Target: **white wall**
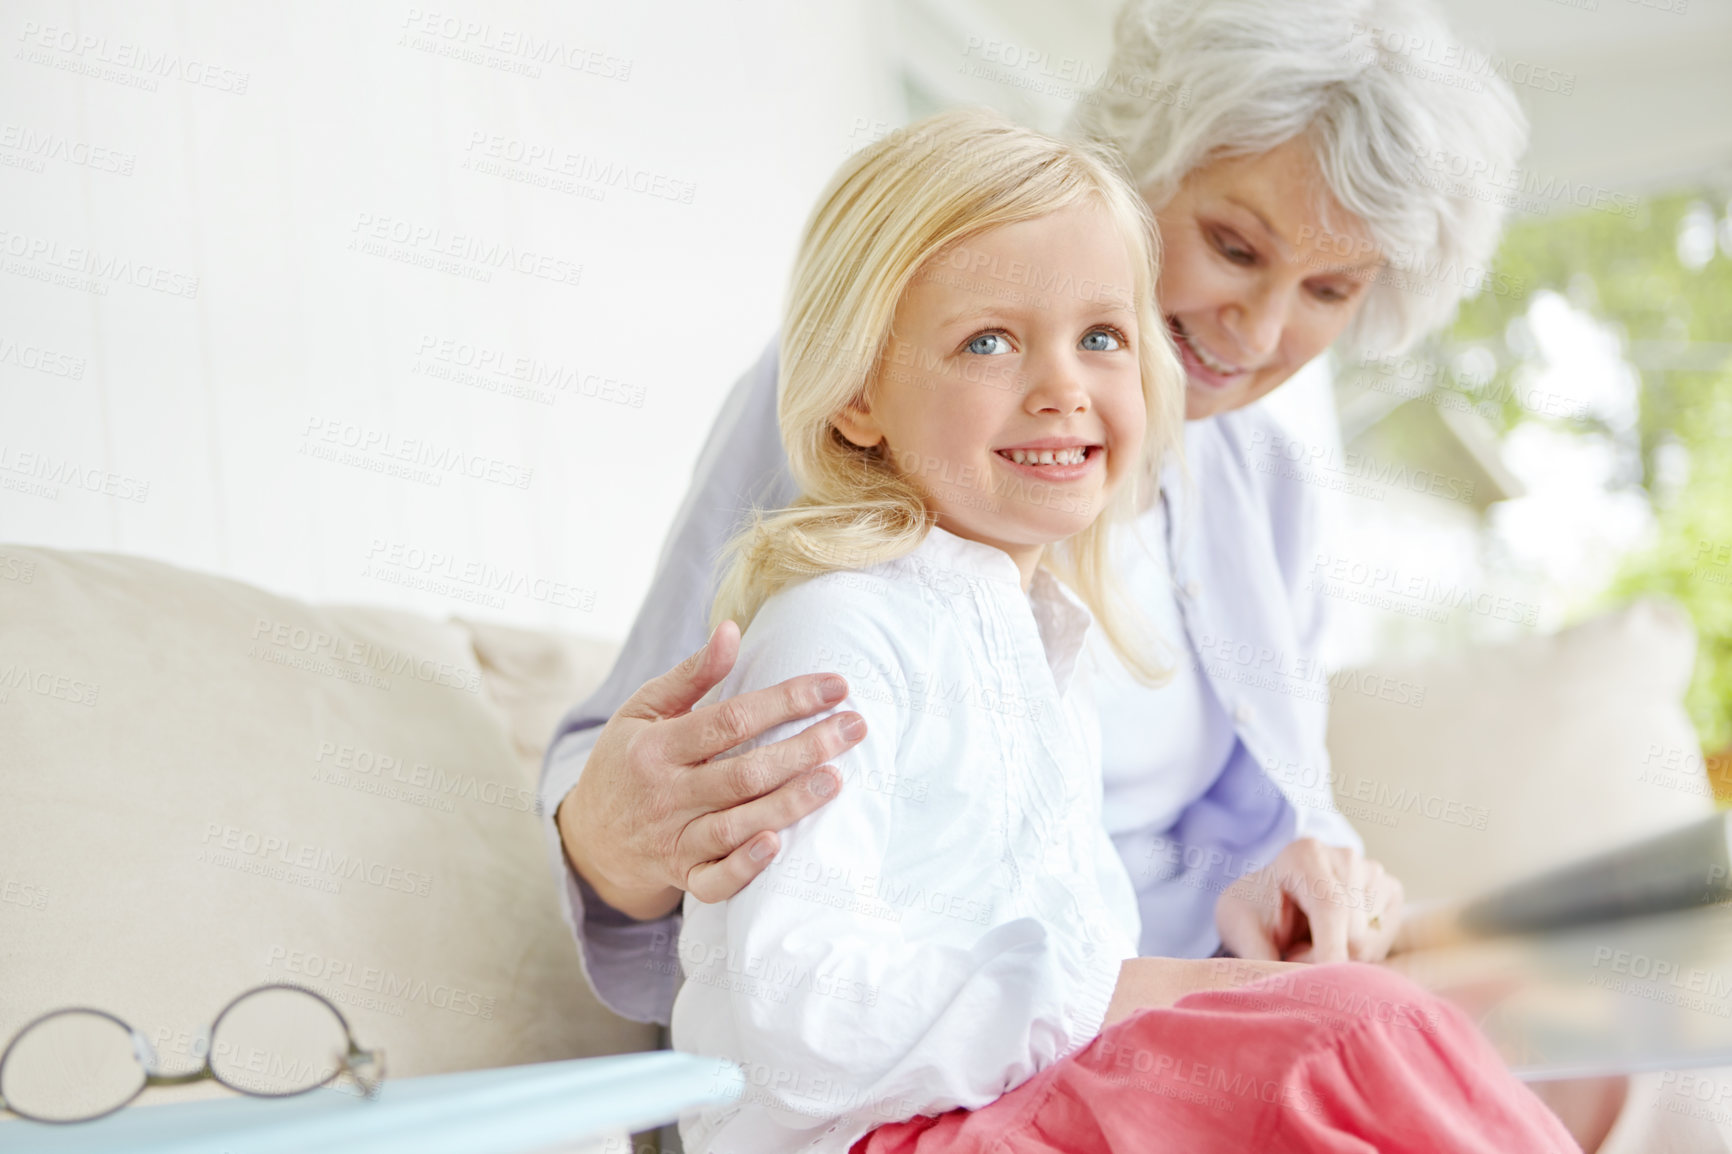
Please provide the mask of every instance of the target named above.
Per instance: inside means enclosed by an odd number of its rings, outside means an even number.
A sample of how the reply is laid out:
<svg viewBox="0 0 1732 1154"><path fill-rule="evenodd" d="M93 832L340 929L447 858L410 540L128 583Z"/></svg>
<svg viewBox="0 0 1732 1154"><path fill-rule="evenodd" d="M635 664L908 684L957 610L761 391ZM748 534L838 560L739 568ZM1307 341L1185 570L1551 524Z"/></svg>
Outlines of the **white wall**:
<svg viewBox="0 0 1732 1154"><path fill-rule="evenodd" d="M419 4L9 0L0 13L0 540L148 554L314 599L398 604L623 637L698 447L726 388L773 331L795 235L817 191L843 155L918 107L981 102L1053 129L1071 113L1075 77L1105 64L1113 0L823 0L674 0ZM1590 10L1541 0L1462 0L1451 9L1465 35L1571 75L1570 95L1522 92L1535 123L1534 171L1632 192L1691 157L1702 175L1724 154L1722 102L1679 99L1732 75L1716 65L1732 6L1605 0ZM512 397L508 373L450 378L446 350L554 373L568 387ZM576 285L467 259L454 272L419 266L436 246L515 255ZM383 474L388 452L463 463L507 483L441 470L424 481ZM323 435L378 443L359 465L308 456ZM537 150L538 163L488 168L494 146ZM366 249L367 221L423 240ZM1293 386L1280 400L1326 413L1327 393ZM1601 106L1632 110L1612 127ZM443 578L444 593L411 587Z"/></svg>
<svg viewBox="0 0 1732 1154"><path fill-rule="evenodd" d="M702 439L727 387L773 332L796 234L816 193L868 124L901 120L900 95L870 0L410 4L145 2L82 4L27 1L4 6L0 63L0 540L145 554L313 599L395 604L623 637ZM558 377L513 397L510 365ZM544 159L489 169L495 147ZM493 359L456 380L451 359ZM409 587L433 577L446 593Z"/></svg>

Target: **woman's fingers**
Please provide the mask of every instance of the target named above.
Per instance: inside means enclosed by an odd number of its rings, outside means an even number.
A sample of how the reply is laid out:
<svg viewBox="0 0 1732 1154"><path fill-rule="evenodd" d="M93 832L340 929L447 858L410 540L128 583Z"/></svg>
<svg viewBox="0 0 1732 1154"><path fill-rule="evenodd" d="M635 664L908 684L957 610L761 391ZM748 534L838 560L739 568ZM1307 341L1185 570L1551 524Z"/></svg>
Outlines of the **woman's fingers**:
<svg viewBox="0 0 1732 1154"><path fill-rule="evenodd" d="M711 903L732 897L766 868L780 845L776 833L821 807L838 793L841 783L839 772L827 762L858 743L865 735L865 721L850 711L827 718L782 741L694 767L690 772L688 802L699 813L684 826L675 849L675 874L686 879L684 888L702 900Z"/></svg>
<svg viewBox="0 0 1732 1154"><path fill-rule="evenodd" d="M1242 893L1236 885L1224 893L1217 905L1217 928L1224 946L1238 958L1263 961L1280 961L1282 954L1275 937L1275 919L1267 916L1261 902Z"/></svg>
<svg viewBox="0 0 1732 1154"><path fill-rule="evenodd" d="M657 721L683 715L731 670L736 657L740 634L737 624L729 620L721 623L701 649L669 671L647 682L622 705L615 716Z"/></svg>
<svg viewBox="0 0 1732 1154"><path fill-rule="evenodd" d="M1362 857L1356 850L1325 845L1312 839L1303 839L1290 845L1297 868L1286 871L1282 876L1283 889L1289 893L1308 923L1312 961L1321 964L1353 960L1352 943L1363 939L1369 915L1363 908L1364 887L1354 885L1362 872Z"/></svg>
<svg viewBox="0 0 1732 1154"><path fill-rule="evenodd" d="M1242 958L1314 962L1376 961L1386 957L1400 928L1403 894L1402 885L1379 864L1351 848L1327 846L1310 838L1288 844L1269 867L1241 879L1226 891L1217 906L1217 927L1227 948Z"/></svg>
<svg viewBox="0 0 1732 1154"><path fill-rule="evenodd" d="M728 878L739 882L721 896L730 896L767 866L779 843L774 834L820 808L838 793L841 778L833 766L826 765L792 779L766 795L740 805L703 814L690 822L682 833L676 851L678 863L689 872L704 863L720 862L764 832L771 835L753 847L768 850L760 857L749 853L743 869ZM704 897L709 902L720 898Z"/></svg>
<svg viewBox="0 0 1732 1154"><path fill-rule="evenodd" d="M834 674L807 675L696 709L695 704L728 674L737 659L740 636L736 623L724 621L703 648L676 667L642 686L605 725L578 786L602 791L598 802L571 810L585 819L560 828L574 865L619 909L645 907L673 884L709 902L732 896L761 871L779 848L776 833L819 807L840 789L840 775L826 763L864 738L865 721L852 711L828 717L779 742L732 757L721 755L773 728L832 708L847 697L847 681ZM607 870L590 860L598 854Z"/></svg>
<svg viewBox="0 0 1732 1154"><path fill-rule="evenodd" d="M1404 907L1404 889L1399 879L1389 874L1376 862L1379 875L1370 907L1372 912L1371 925L1364 953L1359 960L1380 961L1389 956L1403 923Z"/></svg>
<svg viewBox="0 0 1732 1154"><path fill-rule="evenodd" d="M1384 900L1383 890L1385 872L1381 864L1354 853L1350 864L1349 881L1344 893L1353 918L1347 944L1350 960L1367 961L1382 933L1381 909L1379 903ZM1374 916L1379 920L1375 928L1370 924Z"/></svg>
<svg viewBox="0 0 1732 1154"><path fill-rule="evenodd" d="M718 701L662 723L659 728L660 754L669 764L696 766L720 757L731 749L782 724L810 717L841 702L849 692L846 681L836 674L810 674L792 678L778 684ZM785 774L757 790L758 794L787 778ZM747 796L722 793L717 796L737 801ZM815 761L798 768L811 768Z"/></svg>
<svg viewBox="0 0 1732 1154"><path fill-rule="evenodd" d="M1287 889L1307 920L1310 932L1312 960L1318 963L1344 962L1351 960L1348 943L1352 927L1352 912L1327 892L1322 896L1318 896L1318 889L1328 890L1331 886L1319 887L1300 884Z"/></svg>
<svg viewBox="0 0 1732 1154"><path fill-rule="evenodd" d="M684 888L693 896L706 903L723 901L737 894L772 860L780 842L773 833L763 832L740 846L721 860L704 862L694 865L685 876Z"/></svg>
<svg viewBox="0 0 1732 1154"><path fill-rule="evenodd" d="M723 811L765 796L831 761L859 743L865 736L865 720L851 711L827 717L782 740L741 753L693 767L689 774L689 801L693 808L705 811Z"/></svg>

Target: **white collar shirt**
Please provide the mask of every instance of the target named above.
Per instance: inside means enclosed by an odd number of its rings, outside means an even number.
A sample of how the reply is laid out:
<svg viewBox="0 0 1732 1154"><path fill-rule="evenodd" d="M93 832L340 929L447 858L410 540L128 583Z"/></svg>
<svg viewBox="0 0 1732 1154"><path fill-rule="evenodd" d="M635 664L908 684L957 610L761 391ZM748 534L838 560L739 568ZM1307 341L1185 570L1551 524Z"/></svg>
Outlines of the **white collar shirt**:
<svg viewBox="0 0 1732 1154"><path fill-rule="evenodd" d="M934 528L909 556L863 569L825 574L785 589L766 602L744 635L735 668L717 689L722 697L770 686L796 674L832 669L847 677L851 694L835 708L861 712L869 728L863 742L835 760L845 782L836 800L783 832L780 853L764 873L731 901L709 905L687 896L677 956L685 977L671 1013L674 1047L740 1064L747 1086L740 1102L690 1119L681 1129L688 1152L843 1151L873 1127L912 1116L982 1106L1089 1042L1100 1029L1123 960L1137 955L1138 910L1129 876L1102 824L1099 743L1084 644L1092 626L1088 610L1051 575L1039 570L1025 595L1016 564L1002 550ZM804 728L791 722L750 744L769 744Z"/></svg>

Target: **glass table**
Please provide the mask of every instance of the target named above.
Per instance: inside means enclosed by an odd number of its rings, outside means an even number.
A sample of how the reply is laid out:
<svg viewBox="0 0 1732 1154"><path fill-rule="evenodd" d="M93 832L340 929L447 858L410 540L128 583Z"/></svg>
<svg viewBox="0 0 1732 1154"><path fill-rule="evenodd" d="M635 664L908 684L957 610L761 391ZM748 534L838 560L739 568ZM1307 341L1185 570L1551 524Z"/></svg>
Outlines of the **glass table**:
<svg viewBox="0 0 1732 1154"><path fill-rule="evenodd" d="M522 1154L557 1151L563 1154L633 1154L628 1135L672 1121L685 1112L735 1100L744 1088L739 1067L716 1059L663 1051L399 1079L387 1079L375 1101L329 1088L286 1099L230 1098L156 1106L134 1106L91 1123L47 1125L15 1120L0 1121L0 1151L51 1154L383 1154Z"/></svg>

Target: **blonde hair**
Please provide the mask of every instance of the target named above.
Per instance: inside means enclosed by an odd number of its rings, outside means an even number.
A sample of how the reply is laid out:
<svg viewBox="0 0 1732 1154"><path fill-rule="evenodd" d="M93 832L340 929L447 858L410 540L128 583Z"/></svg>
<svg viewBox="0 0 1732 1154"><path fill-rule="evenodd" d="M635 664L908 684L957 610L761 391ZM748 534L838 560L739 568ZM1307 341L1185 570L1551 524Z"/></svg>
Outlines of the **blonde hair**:
<svg viewBox="0 0 1732 1154"><path fill-rule="evenodd" d="M1152 501L1162 457L1177 450L1183 418L1183 373L1154 301L1159 246L1148 211L1111 152L1090 144L1060 141L981 110L956 110L935 115L866 148L843 164L809 221L796 261L781 342L778 406L779 428L799 497L777 513L754 512L752 523L728 543L721 559L727 567L712 611L712 625L731 617L744 629L766 600L785 586L829 571L863 568L907 555L918 546L938 519L923 492L883 453L851 444L832 422L849 405L864 406L884 355L894 315L905 290L928 261L973 235L1082 204L1101 206L1121 231L1131 259L1139 367L1148 416L1143 456L1089 526L1044 550L1040 566L1070 587L1090 610L1127 669L1144 682L1158 683L1168 675L1131 624L1135 616L1113 576L1109 530Z"/></svg>

